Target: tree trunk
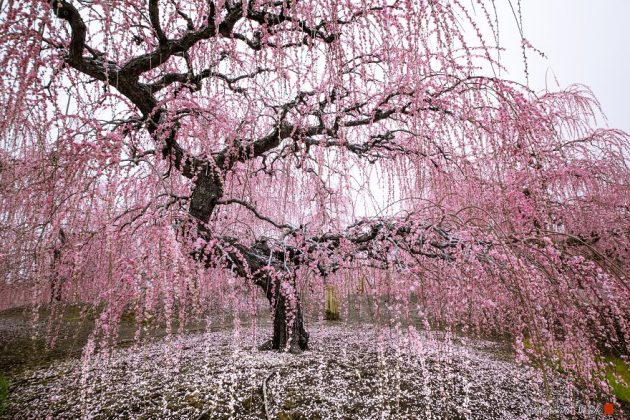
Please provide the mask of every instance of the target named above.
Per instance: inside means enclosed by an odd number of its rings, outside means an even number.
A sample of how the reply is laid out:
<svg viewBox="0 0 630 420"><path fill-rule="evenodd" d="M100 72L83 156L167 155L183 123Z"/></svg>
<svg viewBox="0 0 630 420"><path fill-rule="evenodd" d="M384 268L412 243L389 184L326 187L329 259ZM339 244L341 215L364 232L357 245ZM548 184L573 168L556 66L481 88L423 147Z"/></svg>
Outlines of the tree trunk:
<svg viewBox="0 0 630 420"><path fill-rule="evenodd" d="M327 285L325 291L325 319L332 321L340 320L339 299L339 293L337 287L333 285Z"/></svg>
<svg viewBox="0 0 630 420"><path fill-rule="evenodd" d="M273 322L273 334L272 339L263 344L260 348L262 350L275 350L288 351L292 353L299 353L308 349L309 334L305 331L301 306L292 281L285 279L266 279L264 281L256 283L264 290L272 308Z"/></svg>

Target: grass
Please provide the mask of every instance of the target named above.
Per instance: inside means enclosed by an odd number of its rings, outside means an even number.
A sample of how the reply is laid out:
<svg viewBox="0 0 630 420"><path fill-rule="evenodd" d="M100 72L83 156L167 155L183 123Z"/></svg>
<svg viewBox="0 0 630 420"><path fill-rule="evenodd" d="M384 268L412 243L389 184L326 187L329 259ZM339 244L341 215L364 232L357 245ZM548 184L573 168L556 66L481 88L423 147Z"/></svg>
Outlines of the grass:
<svg viewBox="0 0 630 420"><path fill-rule="evenodd" d="M606 358L609 366L606 371L606 378L607 382L612 389L615 396L621 401L627 404L630 404L630 366L620 358L610 356Z"/></svg>
<svg viewBox="0 0 630 420"><path fill-rule="evenodd" d="M620 358L608 355L605 359L607 366L605 373L605 379L617 399L630 406L630 365ZM560 373L565 373L561 366L561 355L557 354L557 359L552 357L547 357L546 360L554 369ZM528 337L523 343L526 350L532 350L537 353L542 354L542 347L533 344Z"/></svg>
<svg viewBox="0 0 630 420"><path fill-rule="evenodd" d="M0 414L3 414L6 405L6 401L8 397L8 392L9 384L7 379L1 375L0 376Z"/></svg>

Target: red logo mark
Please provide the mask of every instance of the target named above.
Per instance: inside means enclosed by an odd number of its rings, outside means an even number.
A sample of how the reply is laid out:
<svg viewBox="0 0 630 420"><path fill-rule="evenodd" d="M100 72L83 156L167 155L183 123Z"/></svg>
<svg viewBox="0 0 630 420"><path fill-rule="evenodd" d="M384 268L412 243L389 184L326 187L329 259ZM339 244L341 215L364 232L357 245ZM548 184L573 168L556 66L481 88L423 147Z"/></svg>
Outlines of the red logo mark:
<svg viewBox="0 0 630 420"><path fill-rule="evenodd" d="M613 415L614 413L614 405L611 403L605 403L603 407L603 411L605 415Z"/></svg>

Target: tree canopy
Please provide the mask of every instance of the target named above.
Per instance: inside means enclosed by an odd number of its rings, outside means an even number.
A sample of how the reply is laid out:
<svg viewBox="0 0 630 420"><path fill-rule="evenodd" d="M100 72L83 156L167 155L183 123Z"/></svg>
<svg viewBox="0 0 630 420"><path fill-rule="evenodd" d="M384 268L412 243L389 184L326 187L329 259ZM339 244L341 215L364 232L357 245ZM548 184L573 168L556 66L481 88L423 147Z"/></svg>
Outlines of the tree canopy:
<svg viewBox="0 0 630 420"><path fill-rule="evenodd" d="M425 326L511 336L520 355L534 357L533 347L548 355L561 354L564 368L589 378L602 351L629 352L630 290L628 278L630 231L630 171L627 133L594 127L601 110L587 88L576 86L557 92L535 92L525 85L504 79L494 1L392 0L237 1L183 0L78 0L0 1L0 98L4 111L0 117L0 263L6 307L17 304L65 301L105 304L99 325L105 336L115 333L115 321L129 304L148 313L187 316L186 307L202 309L216 297L237 296L243 307L261 286L270 302L276 323L272 348L305 349L308 342L298 297L304 293L320 293L324 284L366 281L372 294L395 296L397 314L405 316L413 299ZM522 39L524 53L535 48Z"/></svg>

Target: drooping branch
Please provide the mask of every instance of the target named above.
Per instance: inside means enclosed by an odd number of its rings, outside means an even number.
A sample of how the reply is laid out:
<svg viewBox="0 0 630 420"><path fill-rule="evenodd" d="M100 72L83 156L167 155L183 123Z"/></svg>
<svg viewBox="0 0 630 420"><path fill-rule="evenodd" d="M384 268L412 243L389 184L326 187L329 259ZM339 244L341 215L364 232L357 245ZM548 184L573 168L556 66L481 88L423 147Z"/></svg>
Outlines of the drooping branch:
<svg viewBox="0 0 630 420"><path fill-rule="evenodd" d="M191 179L198 176L212 178L212 182L202 179L197 184L206 185L202 190L207 190L210 183L220 182L221 177L217 171L228 171L237 162L242 162L259 157L279 146L283 140L290 138L299 139L307 146L344 147L360 156L369 154L370 150L379 148L393 152L406 150L385 143L382 139L390 139L392 131L363 144L350 144L336 141L341 127L352 128L371 125L387 119L398 113L408 113L409 103L398 107L382 108L399 93L387 95L366 117L341 121L343 115L350 115L366 104L359 104L346 107L331 126L326 126L321 118L321 109L338 94L333 92L319 104L319 110L312 115L319 117L320 124L306 127L289 122L287 117L312 93L300 93L296 99L280 107L276 127L267 135L254 140L242 139L235 140L224 150L215 154L213 162L195 157L178 143L178 123L164 120L168 113L166 109L156 109L157 101L153 94L175 83L185 84L198 91L202 80L209 78L223 80L234 92L243 93L243 89L235 85L241 80L253 78L271 70L260 68L253 72L233 77L207 68L199 73L167 73L151 85L139 83L137 79L139 75L162 65L173 55L186 52L200 41L216 35L228 36L235 23L243 17L241 5L226 3L227 14L218 28L214 28L215 5L211 2L207 3L210 10L205 26L195 31L187 31L180 39L168 40L160 25L158 0L149 2L150 21L161 43L155 51L133 58L119 69L114 63L104 62L97 58L82 57L81 52L85 45L86 28L76 8L66 1L54 2L56 14L71 23L72 32L71 55L67 60L74 68L99 80L108 81L135 104L148 121L147 128L156 141L164 144L163 153L184 176ZM327 42L334 42L335 36L321 32L323 21L313 28L302 21L293 19L284 11L279 14L255 11L250 4L246 18L273 28L285 22L292 22L309 35ZM195 213L206 221L213 206L206 206ZM328 136L329 140L315 140L316 136ZM208 194L197 194L204 197Z"/></svg>
<svg viewBox="0 0 630 420"><path fill-rule="evenodd" d="M401 116L412 116L421 113L433 113L458 118L454 112L446 108L440 97L460 89L468 89L467 83L474 78L446 77L454 80L439 88L419 94L415 89L394 89L378 100L365 99L352 103L343 103L342 98L346 98L339 86L335 86L323 99L315 99L324 92L300 92L294 100L270 108L275 111L275 123L268 134L257 138L238 138L230 140L224 149L214 153L210 159L203 159L193 155L180 144L178 114L171 114L166 106L158 107L155 94L176 83L189 86L196 92L204 79L222 80L236 95L245 93L238 83L244 80L253 80L259 75L273 70L260 68L252 72L233 76L208 68L195 73L190 62L188 73L168 72L152 83L139 83L139 76L162 66L173 56L187 53L201 41L217 36L241 38L232 31L239 20L248 19L273 32L286 23L316 40L331 44L339 39L339 35L324 31L327 25L323 20L311 25L290 15L291 7L283 8L281 13L254 10L251 2L244 16L242 4L227 2L219 24L214 2L208 2L209 13L200 29L191 29L192 21L187 18L189 29L177 39L169 39L160 24L159 1L149 1L149 18L159 44L155 50L130 59L121 67L97 57L84 57L87 29L77 9L65 0L50 2L56 16L69 23L72 33L67 63L79 71L98 80L105 81L125 95L143 114L147 129L155 141L162 146L163 156L185 177L193 180L189 211L191 216L200 222L200 230L211 238L205 227L217 204L238 203L234 199L222 200L224 176L239 163L265 157L291 138L297 152L298 145L344 149L360 157L383 157L382 152L398 155L417 155L427 158L429 154L401 144L395 138L403 129L387 127L385 123ZM376 220L352 226L345 232L315 236L305 239L306 248L284 246L294 264L306 261L316 252L338 252L344 242L352 244L353 252L363 252L376 259L378 252L373 244L391 243L411 254L443 260L453 260L453 255L448 251L462 243L452 238L439 242L416 238L420 231L435 229L431 225L410 227L390 220ZM372 128L383 122L383 130L362 142L348 143L344 131ZM348 74L356 71L356 66L382 63L380 56L360 55L347 61L342 72ZM261 214L255 207L243 201L239 203L260 219L279 229L293 233L297 230ZM307 124L296 121L296 117L315 117L318 123ZM334 103L334 118L323 118ZM441 148L435 147L445 160L448 156ZM427 137L412 133L413 138L431 140ZM354 15L350 20L336 23L346 24L361 15ZM262 245L258 244L251 248L259 251ZM472 88L479 89L479 83Z"/></svg>
<svg viewBox="0 0 630 420"><path fill-rule="evenodd" d="M20 1L4 2L2 26L9 36L0 37L0 95L8 108L0 123L5 149L0 176L5 196L1 201L3 247L28 248L27 258L5 254L1 258L10 279L49 273L51 258L64 278L75 278L75 268L108 291L114 278L122 278L120 290L132 297L146 275L171 283L164 291L191 284L174 298L200 294L235 274L262 288L280 317L291 307L300 275L305 272L310 285L356 281L359 270L373 270L375 291L418 297L424 312L438 322L453 325L462 322L533 341L533 347L553 343L564 350L573 336L577 347L594 343L600 331L628 338L628 145L626 133L590 130L598 105L584 88L536 95L527 87L491 76L501 58L480 34L477 42L468 37L486 28L466 2L339 1L214 1L130 0L122 2L51 0L46 3ZM60 226L69 234L60 259L55 260L54 233ZM199 273L197 264L179 256L190 255L217 269ZM398 217L352 218L378 210L379 215L410 211ZM113 248L114 270L98 258ZM607 346L615 340L602 337Z"/></svg>

